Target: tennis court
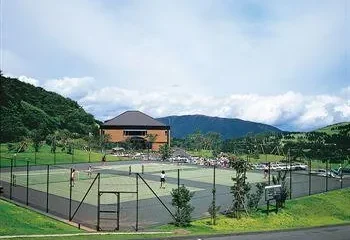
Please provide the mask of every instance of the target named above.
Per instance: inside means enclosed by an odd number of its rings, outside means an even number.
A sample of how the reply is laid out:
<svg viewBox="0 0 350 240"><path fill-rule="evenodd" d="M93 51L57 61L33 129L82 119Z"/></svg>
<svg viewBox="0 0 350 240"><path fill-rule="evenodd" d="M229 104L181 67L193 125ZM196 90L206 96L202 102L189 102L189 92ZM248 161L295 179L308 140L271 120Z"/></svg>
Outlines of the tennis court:
<svg viewBox="0 0 350 240"><path fill-rule="evenodd" d="M137 219L140 228L151 225L168 223L173 220L169 211L173 213L177 210L171 205L172 200L171 193L172 189L177 188L178 184L186 186L194 195L191 202L195 209L192 215L195 218L206 216L213 197L212 194L214 171L213 167L205 167L197 165L181 164L176 164L164 162L134 161L125 162L109 162L105 165L91 163L92 169L91 175L88 171L89 164L83 164L52 166L34 166L24 167L0 168L0 179L4 189L4 196L67 219L76 213L72 221L94 228L99 225L108 227L102 229L114 229L116 222L116 211L120 222L120 227L130 229ZM320 177L311 177L312 185L308 184L309 176L304 174L292 174L293 197L308 195L310 186L312 186L312 193L321 192L341 187L340 182L334 179L327 179ZM232 177L236 177L236 173L233 169L225 168L217 168L215 172L216 192L216 201L222 210L230 209L233 199L230 188L233 184ZM246 176L249 183L265 182L263 172L247 172ZM166 174L166 188L160 188L160 173L164 170ZM76 169L74 187L70 188L70 178L71 168ZM348 179L344 179L342 187L350 186ZM97 215L100 210L111 213ZM100 179L96 178L99 173ZM99 222L99 218L104 219Z"/></svg>

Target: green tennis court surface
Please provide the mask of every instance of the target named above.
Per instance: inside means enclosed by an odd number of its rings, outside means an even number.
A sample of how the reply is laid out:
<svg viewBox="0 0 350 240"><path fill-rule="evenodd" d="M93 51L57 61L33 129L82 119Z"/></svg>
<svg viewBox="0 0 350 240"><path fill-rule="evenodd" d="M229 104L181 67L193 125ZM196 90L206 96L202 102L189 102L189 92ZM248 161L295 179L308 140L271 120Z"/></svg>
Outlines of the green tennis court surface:
<svg viewBox="0 0 350 240"><path fill-rule="evenodd" d="M191 184L190 191L198 191L203 190L201 183L213 183L213 168L204 168L193 165L186 165L155 163L139 163L141 164L123 165L93 166L93 170L91 175L88 174L87 169L80 169L78 164L75 179L76 177L75 185L72 192L72 199L78 201L82 199L92 183L98 171L101 175L100 191L121 191L136 192L136 174L127 175L130 169L132 173L141 173L143 168L144 172L150 174L154 177L146 180L149 185L155 192L159 196L168 196L173 188L177 187L175 180L172 184L167 181L165 189L160 188L160 183L158 177L161 171L165 170L167 179L172 178L176 179L178 175L177 169L180 169L180 180L189 180L193 182L198 182L198 188L195 184ZM63 197L69 198L70 184L70 169L51 168L49 178L49 193ZM29 173L28 184L31 189L46 192L47 186L47 170L35 170L31 169ZM216 184L228 186L233 186L232 177L235 177L235 172L231 169L216 169ZM141 179L139 179L139 200L148 199L156 197ZM27 178L26 171L16 171L12 174L15 176L12 180L16 185L26 187L27 183ZM85 202L90 204L97 205L97 180L86 197ZM263 174L247 172L247 181L252 183L263 181ZM102 196L101 200L104 204L115 203L117 197L112 194L107 194ZM136 200L136 193L128 193L126 194L121 194L121 202ZM4 172L1 177L4 181L10 182L10 172ZM118 175L118 170L125 174ZM117 170L114 175L113 170ZM85 165L80 168L85 168Z"/></svg>

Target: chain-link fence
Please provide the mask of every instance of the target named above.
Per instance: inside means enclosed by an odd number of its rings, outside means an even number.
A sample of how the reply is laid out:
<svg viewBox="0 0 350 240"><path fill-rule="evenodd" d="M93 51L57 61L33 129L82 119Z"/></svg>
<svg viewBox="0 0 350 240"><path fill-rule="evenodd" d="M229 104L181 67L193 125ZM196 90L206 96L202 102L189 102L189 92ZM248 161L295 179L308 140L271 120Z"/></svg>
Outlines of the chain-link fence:
<svg viewBox="0 0 350 240"><path fill-rule="evenodd" d="M213 200L213 189L215 184L215 194L216 206L220 206L221 213L231 209L233 198L230 187L234 184L232 180L236 173L232 168L192 165L188 164L179 165L161 162L132 162L115 164L109 163L105 165L76 164L62 165L35 165L30 161L25 161L10 159L2 158L0 170L0 184L3 188L3 196L18 202L31 206L40 210L91 228L101 230L135 230L144 229L150 226L173 222L176 209L172 204L171 192L184 184L194 195L190 203L195 207L192 217L197 218L209 216L208 209ZM336 167L326 162L320 162L310 161L306 170L286 170L286 183L290 193L290 197L294 198L341 188L350 187L350 176L338 173L332 175L330 171ZM255 184L262 182L273 185L272 177L279 173L270 169L268 176L264 176L263 170L246 172L247 181L252 185L252 191L256 191ZM164 186L160 186L160 172L165 169L166 181ZM259 204L264 204L264 198Z"/></svg>

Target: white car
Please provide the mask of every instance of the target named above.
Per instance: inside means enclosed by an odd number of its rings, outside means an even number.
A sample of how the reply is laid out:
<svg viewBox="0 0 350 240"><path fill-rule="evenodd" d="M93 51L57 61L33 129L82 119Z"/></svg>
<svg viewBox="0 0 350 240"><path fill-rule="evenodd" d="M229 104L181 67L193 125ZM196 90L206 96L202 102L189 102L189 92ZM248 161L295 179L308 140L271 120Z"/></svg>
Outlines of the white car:
<svg viewBox="0 0 350 240"><path fill-rule="evenodd" d="M296 170L307 170L308 166L304 164L300 163L296 163L291 166L293 166L292 171L293 169Z"/></svg>

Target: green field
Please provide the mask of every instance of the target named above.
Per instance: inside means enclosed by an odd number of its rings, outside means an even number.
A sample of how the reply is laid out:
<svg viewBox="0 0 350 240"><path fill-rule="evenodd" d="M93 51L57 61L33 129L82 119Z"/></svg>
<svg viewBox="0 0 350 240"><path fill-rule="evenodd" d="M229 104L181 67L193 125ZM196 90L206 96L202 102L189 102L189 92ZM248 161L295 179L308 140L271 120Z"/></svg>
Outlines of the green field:
<svg viewBox="0 0 350 240"><path fill-rule="evenodd" d="M102 158L103 154L99 152L90 151L92 152L85 151L78 149L74 149L73 154L68 154L61 151L58 147L55 154L50 152L50 146L44 144L39 150L36 154L34 150L31 146L24 152L16 153L8 151L7 144L0 144L1 156L0 160L1 166L10 166L12 158L16 166L26 165L27 161L29 161L31 165L50 164L80 163L87 162L100 162ZM127 159L111 155L106 155L107 161L127 160Z"/></svg>
<svg viewBox="0 0 350 240"><path fill-rule="evenodd" d="M191 227L183 228L178 228L170 224L153 228L147 230L164 231L170 231L174 234L140 235L108 235L100 236L96 235L86 236L78 236L50 237L53 239L61 239L76 240L89 239L106 240L161 238L161 237L178 236L209 235L229 233L236 233L279 230L313 227L337 224L350 224L350 210L348 201L343 201L350 198L350 190L349 188L286 201L286 207L277 214L272 212L267 216L263 208L250 215L239 220L223 216L219 216L217 220L217 225L211 225L209 218L192 221ZM63 233L77 232L78 230L66 225L25 209L20 208L6 202L0 201L0 219L7 219L7 221L0 221L0 235L28 234ZM42 238L27 238L30 239L44 239ZM49 237L44 238L49 240Z"/></svg>
<svg viewBox="0 0 350 240"><path fill-rule="evenodd" d="M15 205L2 200L0 200L0 235L7 235L30 234L58 234L63 232L66 233L76 233L83 232L76 228L45 216Z"/></svg>
<svg viewBox="0 0 350 240"><path fill-rule="evenodd" d="M190 234L214 234L247 232L266 231L287 229L313 227L320 226L338 224L350 224L350 214L349 201L345 201L350 199L350 188L339 190L329 192L287 201L286 207L277 214L272 211L267 217L265 208L258 210L257 212L250 215L239 220L222 216L219 217L215 226L211 225L210 219L195 220L191 226L185 229ZM173 231L178 228L171 225L165 225L156 229L166 231Z"/></svg>

